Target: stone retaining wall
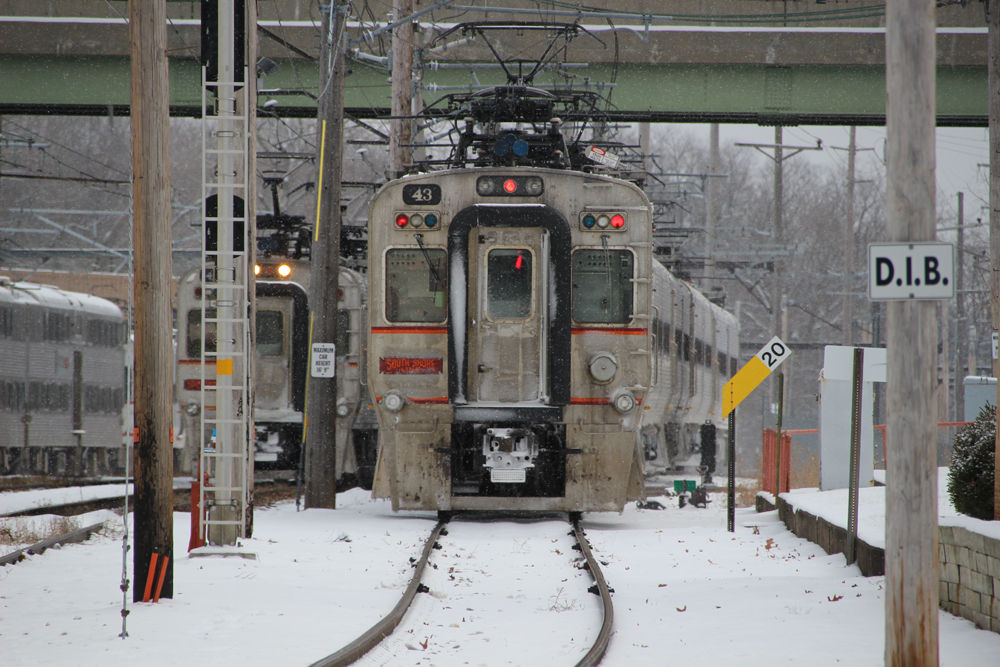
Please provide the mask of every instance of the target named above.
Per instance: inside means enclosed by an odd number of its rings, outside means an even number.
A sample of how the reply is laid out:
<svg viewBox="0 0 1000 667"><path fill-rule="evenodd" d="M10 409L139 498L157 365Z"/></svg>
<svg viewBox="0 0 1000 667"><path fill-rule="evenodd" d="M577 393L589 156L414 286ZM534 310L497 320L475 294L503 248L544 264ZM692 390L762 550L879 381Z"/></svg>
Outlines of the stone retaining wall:
<svg viewBox="0 0 1000 667"><path fill-rule="evenodd" d="M939 531L939 554L940 604L941 608L955 615L963 617L975 623L977 627L1000 633L1000 540L987 537L958 526L940 526Z"/></svg>

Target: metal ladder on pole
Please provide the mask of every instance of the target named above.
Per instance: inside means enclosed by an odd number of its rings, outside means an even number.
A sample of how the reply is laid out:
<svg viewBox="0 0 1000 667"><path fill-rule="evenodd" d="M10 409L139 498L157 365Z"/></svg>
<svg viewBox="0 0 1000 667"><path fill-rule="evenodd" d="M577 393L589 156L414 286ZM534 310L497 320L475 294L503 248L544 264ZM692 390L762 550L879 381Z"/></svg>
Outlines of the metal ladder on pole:
<svg viewBox="0 0 1000 667"><path fill-rule="evenodd" d="M235 545L237 538L246 537L252 490L253 421L250 401L251 355L249 258L252 250L248 217L254 211L253 201L247 201L251 176L248 169L249 131L247 120L247 85L231 80L222 80L223 67L219 67L219 81L207 81L204 68L202 75L202 197L201 391L203 448L200 453L200 478L201 537L210 545ZM248 72L244 68L243 81L248 81Z"/></svg>

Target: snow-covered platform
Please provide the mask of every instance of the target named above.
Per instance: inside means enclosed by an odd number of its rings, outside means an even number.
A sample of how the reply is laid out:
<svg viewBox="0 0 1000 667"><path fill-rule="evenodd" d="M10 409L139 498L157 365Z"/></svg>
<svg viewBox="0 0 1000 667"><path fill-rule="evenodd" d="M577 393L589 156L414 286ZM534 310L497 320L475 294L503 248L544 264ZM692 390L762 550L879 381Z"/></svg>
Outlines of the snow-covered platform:
<svg viewBox="0 0 1000 667"><path fill-rule="evenodd" d="M943 609L973 621L978 627L1000 633L1000 523L977 520L956 512L946 491L948 468L938 468L938 498L940 602ZM846 548L848 516L848 489L821 492L816 489L796 489L778 496L777 515L787 528L798 536L820 546L830 555L842 553ZM865 575L881 577L884 573L885 525L885 486L859 489L858 520L857 565ZM757 496L757 512L774 512L775 506L773 494L760 491ZM876 475L876 481L884 483L884 475Z"/></svg>

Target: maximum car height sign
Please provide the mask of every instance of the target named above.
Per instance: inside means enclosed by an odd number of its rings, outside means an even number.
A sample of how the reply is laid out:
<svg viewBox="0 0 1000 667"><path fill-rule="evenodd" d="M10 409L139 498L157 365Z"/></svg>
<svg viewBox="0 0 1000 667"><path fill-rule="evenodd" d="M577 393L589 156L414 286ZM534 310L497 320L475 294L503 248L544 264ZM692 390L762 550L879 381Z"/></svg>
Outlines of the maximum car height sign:
<svg viewBox="0 0 1000 667"><path fill-rule="evenodd" d="M871 300L903 300L916 299L937 300L952 299L954 295L954 248L952 244L930 242L926 243L898 243L870 244L868 248L869 280L869 296Z"/></svg>

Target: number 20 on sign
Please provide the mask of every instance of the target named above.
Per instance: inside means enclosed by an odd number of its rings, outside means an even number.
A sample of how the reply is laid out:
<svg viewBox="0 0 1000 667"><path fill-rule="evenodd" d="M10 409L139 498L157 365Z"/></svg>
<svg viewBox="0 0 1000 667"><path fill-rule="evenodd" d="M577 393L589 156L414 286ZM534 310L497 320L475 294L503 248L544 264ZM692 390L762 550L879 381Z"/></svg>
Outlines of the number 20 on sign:
<svg viewBox="0 0 1000 667"><path fill-rule="evenodd" d="M774 337L726 383L723 389L723 419L782 363L790 356L791 352L787 346L778 337Z"/></svg>

